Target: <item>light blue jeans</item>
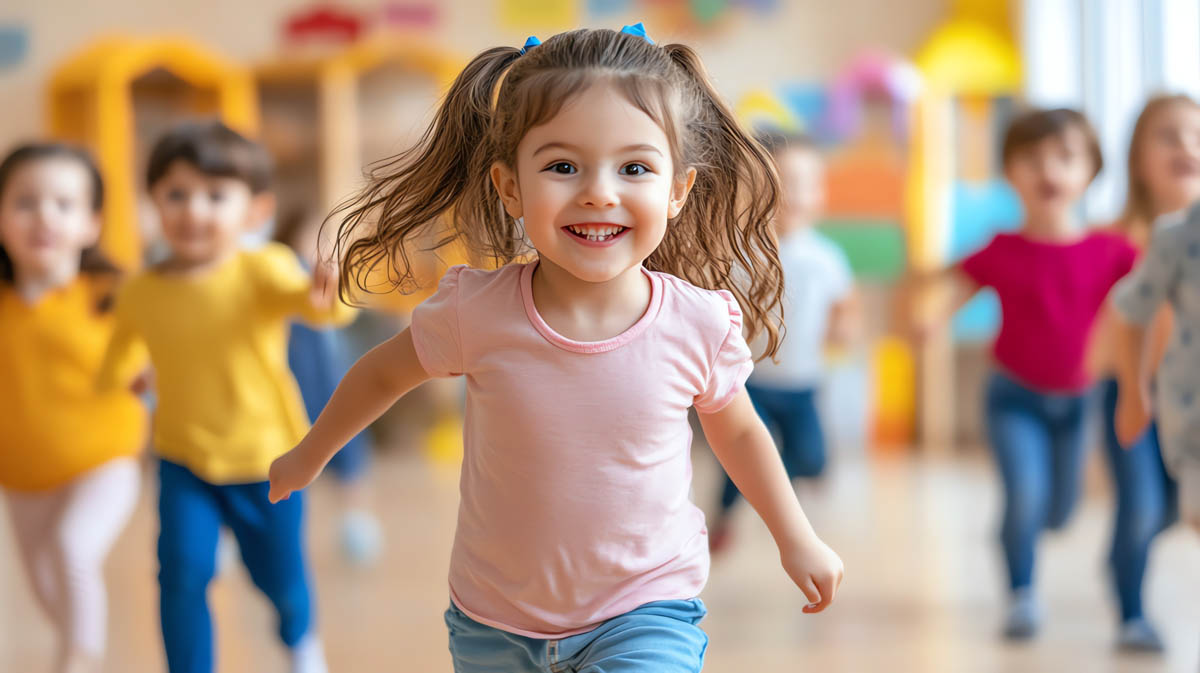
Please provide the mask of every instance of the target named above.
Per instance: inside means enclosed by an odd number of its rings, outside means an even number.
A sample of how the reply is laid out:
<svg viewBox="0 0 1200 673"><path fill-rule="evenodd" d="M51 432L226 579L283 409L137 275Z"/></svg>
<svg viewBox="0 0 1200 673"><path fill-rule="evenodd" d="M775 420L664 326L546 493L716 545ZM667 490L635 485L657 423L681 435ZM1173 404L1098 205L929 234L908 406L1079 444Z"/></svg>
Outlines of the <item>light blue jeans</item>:
<svg viewBox="0 0 1200 673"><path fill-rule="evenodd" d="M592 631L556 640L544 640L515 635L474 621L452 604L444 615L449 632L449 645L455 673L698 673L702 668L709 637L697 625L708 612L699 598L652 602L604 622Z"/></svg>

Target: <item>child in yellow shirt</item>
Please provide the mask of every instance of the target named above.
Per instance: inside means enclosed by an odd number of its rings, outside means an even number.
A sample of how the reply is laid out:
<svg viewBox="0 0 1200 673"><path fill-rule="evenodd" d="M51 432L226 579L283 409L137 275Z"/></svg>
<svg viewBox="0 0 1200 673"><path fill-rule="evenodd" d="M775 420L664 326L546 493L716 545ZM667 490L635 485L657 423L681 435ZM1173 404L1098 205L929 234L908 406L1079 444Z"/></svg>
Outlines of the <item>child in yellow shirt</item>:
<svg viewBox="0 0 1200 673"><path fill-rule="evenodd" d="M205 591L213 576L219 528L230 526L253 581L273 603L280 618L280 635L291 654L294 673L324 672L324 656L312 622L311 594L304 547L302 503L268 503L268 466L306 434L308 423L300 392L287 366L287 326L294 316L313 323L346 323L354 313L336 300L333 277L322 265L311 279L288 247L273 243L249 252L239 246L240 234L270 218L275 204L269 190L270 160L263 148L217 122L184 124L168 132L154 147L147 165L147 182L170 254L163 262L131 278L119 292L115 307L118 323L100 378L103 389L123 386L135 373L139 350L148 351L158 388L153 445L160 458L160 609L168 666L171 673L208 673L213 670L211 621Z"/></svg>
<svg viewBox="0 0 1200 673"><path fill-rule="evenodd" d="M128 388L97 395L93 384L115 321L109 307L118 272L97 250L104 185L93 160L81 150L60 144L36 143L18 147L0 163L0 373L0 491L4 494L20 554L34 596L57 630L58 649L55 672L99 671L106 638L107 600L102 568L107 554L128 520L137 499L139 472L134 456L145 442L146 413Z"/></svg>

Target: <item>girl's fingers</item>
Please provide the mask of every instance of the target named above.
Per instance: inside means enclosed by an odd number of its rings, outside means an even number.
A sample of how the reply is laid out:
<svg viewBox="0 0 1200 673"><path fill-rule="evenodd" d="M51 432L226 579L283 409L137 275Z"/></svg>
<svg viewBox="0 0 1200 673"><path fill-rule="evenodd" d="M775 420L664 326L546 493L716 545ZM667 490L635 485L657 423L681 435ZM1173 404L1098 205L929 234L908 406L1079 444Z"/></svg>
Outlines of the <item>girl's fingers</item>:
<svg viewBox="0 0 1200 673"><path fill-rule="evenodd" d="M816 605L820 603L821 599L821 593L810 575L797 585L810 603L804 609L805 612L809 612Z"/></svg>

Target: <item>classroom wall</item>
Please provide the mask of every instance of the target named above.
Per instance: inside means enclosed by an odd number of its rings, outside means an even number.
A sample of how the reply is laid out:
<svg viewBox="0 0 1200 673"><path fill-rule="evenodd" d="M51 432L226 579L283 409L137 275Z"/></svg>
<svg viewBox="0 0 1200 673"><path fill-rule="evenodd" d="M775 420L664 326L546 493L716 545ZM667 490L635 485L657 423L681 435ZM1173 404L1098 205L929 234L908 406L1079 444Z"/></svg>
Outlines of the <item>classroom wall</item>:
<svg viewBox="0 0 1200 673"><path fill-rule="evenodd" d="M43 131L42 88L55 64L95 37L114 32L138 34L181 34L200 41L231 58L249 60L263 58L276 50L282 17L309 3L292 0L188 0L181 1L109 0L100 3L80 0L5 0L0 5L0 25L24 25L29 31L29 51L23 63L0 71L0 102L4 109L0 133L0 149ZM840 0L834 5L823 0L779 0L776 13L761 16L745 11L736 11L723 27L707 34L669 35L649 24L650 34L660 40L684 40L699 48L709 69L727 96L736 97L746 90L790 80L825 80L860 49L877 48L909 55L940 22L947 10L948 0L907 0L898 3L875 0ZM530 30L500 27L497 0L446 0L436 3L441 18L432 34L452 49L467 55L496 44L519 45ZM614 27L643 18L632 11L588 23ZM382 1L341 0L341 7L376 8Z"/></svg>

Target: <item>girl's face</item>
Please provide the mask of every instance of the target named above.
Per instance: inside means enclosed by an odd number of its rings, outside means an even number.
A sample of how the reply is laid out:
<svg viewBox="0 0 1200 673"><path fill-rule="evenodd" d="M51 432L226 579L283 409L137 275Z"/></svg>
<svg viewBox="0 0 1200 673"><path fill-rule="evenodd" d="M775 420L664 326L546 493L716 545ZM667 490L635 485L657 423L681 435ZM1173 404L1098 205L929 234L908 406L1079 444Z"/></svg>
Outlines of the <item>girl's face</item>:
<svg viewBox="0 0 1200 673"><path fill-rule="evenodd" d="M1149 192L1155 210L1161 213L1178 211L1200 198L1200 106L1181 103L1170 106L1155 114L1141 137L1136 169Z"/></svg>
<svg viewBox="0 0 1200 673"><path fill-rule="evenodd" d="M88 169L77 161L69 158L44 158L28 162L14 171L0 198L0 240L15 266L19 276L43 276L78 267L82 250L97 244L100 232L100 218L92 209L92 176Z"/></svg>
<svg viewBox="0 0 1200 673"><path fill-rule="evenodd" d="M1020 198L1028 216L1066 211L1080 199L1091 182L1095 168L1089 150L1087 137L1081 129L1071 126L1062 133L1050 136L1021 148L1012 155L1005 167L1006 176Z"/></svg>
<svg viewBox="0 0 1200 673"><path fill-rule="evenodd" d="M516 170L498 162L492 169L492 178L510 216L524 218L524 229L541 257L584 281L598 283L609 281L640 264L658 247L665 234L669 219L680 213L695 177L695 169L688 169L682 179L676 179L668 139L662 128L608 83L596 83L574 97L551 120L530 129L517 146Z"/></svg>
<svg viewBox="0 0 1200 673"><path fill-rule="evenodd" d="M254 196L246 183L236 178L207 175L185 161L179 160L171 165L163 176L151 187L150 194L160 217L163 236L174 260L189 265L203 265L219 260L238 249L240 236L259 215L259 198Z"/></svg>

